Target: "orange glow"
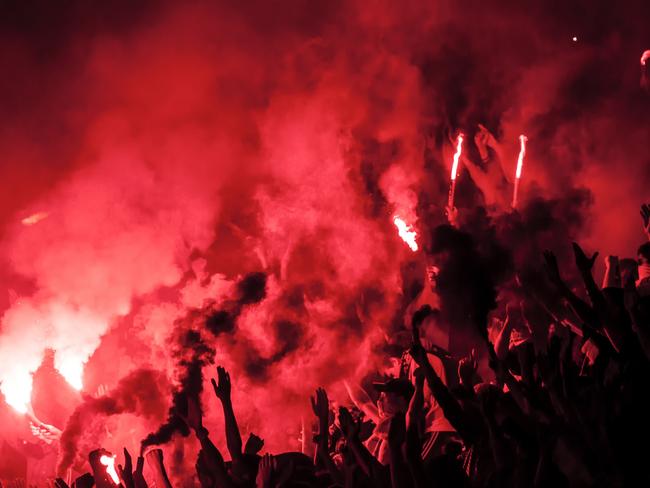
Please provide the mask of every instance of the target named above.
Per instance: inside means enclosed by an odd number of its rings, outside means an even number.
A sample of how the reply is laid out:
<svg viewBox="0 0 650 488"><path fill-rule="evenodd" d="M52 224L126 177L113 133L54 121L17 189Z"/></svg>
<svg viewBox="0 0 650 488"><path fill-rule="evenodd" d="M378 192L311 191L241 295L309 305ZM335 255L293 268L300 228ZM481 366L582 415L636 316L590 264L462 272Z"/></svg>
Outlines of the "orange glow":
<svg viewBox="0 0 650 488"><path fill-rule="evenodd" d="M393 220L396 227L397 227L399 236L409 247L415 253L418 249L418 245L416 240L417 236L417 232L409 225L403 220L396 215Z"/></svg>
<svg viewBox="0 0 650 488"><path fill-rule="evenodd" d="M109 476L115 485L119 485L119 478L117 472L115 468L115 456L102 455L100 458L100 463L106 467L106 471Z"/></svg>

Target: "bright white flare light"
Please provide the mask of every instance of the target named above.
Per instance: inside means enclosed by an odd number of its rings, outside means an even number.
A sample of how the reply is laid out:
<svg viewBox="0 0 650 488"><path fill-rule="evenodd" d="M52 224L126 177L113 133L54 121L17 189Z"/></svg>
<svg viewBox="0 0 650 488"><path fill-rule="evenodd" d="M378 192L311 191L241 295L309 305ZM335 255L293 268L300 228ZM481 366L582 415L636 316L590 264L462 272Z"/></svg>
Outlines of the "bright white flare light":
<svg viewBox="0 0 650 488"><path fill-rule="evenodd" d="M83 380L84 364L82 360L77 359L63 355L55 355L55 367L68 383L71 386L78 391L82 390L83 386Z"/></svg>
<svg viewBox="0 0 650 488"><path fill-rule="evenodd" d="M29 372L22 370L16 370L1 383L0 388L5 398L6 403L19 413L23 414L28 412L28 407L31 402L31 396L33 380Z"/></svg>
<svg viewBox="0 0 650 488"><path fill-rule="evenodd" d="M115 485L119 485L120 480L119 479L118 474L115 468L115 456L102 455L100 458L100 463L106 467L106 471L109 476Z"/></svg>
<svg viewBox="0 0 650 488"><path fill-rule="evenodd" d="M464 137L462 133L457 136L456 145L456 150L453 157L452 167L451 174L451 179L453 182L456 178L459 164L459 160L461 155L462 149L462 145Z"/></svg>
<svg viewBox="0 0 650 488"><path fill-rule="evenodd" d="M517 163L516 171L516 175L515 175L517 179L521 178L523 164L526 152L526 143L528 139L524 134L519 136L520 144L520 150Z"/></svg>
<svg viewBox="0 0 650 488"><path fill-rule="evenodd" d="M417 232L409 225L403 220L400 217L396 216L393 219L394 223L398 230L398 233L400 237L409 247L415 253L418 249L418 245L416 240L417 236Z"/></svg>

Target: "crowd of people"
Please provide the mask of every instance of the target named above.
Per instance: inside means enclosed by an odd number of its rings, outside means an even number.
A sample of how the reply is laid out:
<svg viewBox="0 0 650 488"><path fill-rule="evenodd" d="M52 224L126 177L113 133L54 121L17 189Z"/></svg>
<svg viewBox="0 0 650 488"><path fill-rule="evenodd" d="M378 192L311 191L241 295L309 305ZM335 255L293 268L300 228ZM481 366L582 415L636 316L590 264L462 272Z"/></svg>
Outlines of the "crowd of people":
<svg viewBox="0 0 650 488"><path fill-rule="evenodd" d="M211 385L223 409L227 454L220 452L204 427L197 399L189 399L187 413L182 416L201 447L196 463L196 478L203 487L415 487L583 487L650 486L650 472L645 466L646 440L650 438L650 398L648 382L650 375L650 205L641 205L641 217L649 241L639 246L636 263L608 255L602 287L597 286L592 270L598 254L587 256L578 244L573 244L575 265L584 285L584 294L566 283L554 254L547 250L543 257L547 279L573 314L559 319L553 311L558 307L535 298L547 313L546 328L533 327L526 302L533 295L523 290L509 298L504 317L492 316L479 349L485 352L483 359L475 350L459 359L428 342L436 325L436 309L422 302L410 316L410 343L394 375L374 384L373 392L348 384L349 404L339 403L336 412L325 390L319 388L311 399L316 428L311 451L261 455L265 442L252 433L243 444L231 398L230 374L219 366ZM123 465L117 466L113 478L102 458L103 450L93 451L88 458L93 471L77 479L72 486L108 488L120 483L126 488L171 487L160 448L145 454L153 478L145 480L143 456L134 464L125 449ZM479 376L480 362L488 363L487 373ZM57 480L56 487L68 486L63 480Z"/></svg>

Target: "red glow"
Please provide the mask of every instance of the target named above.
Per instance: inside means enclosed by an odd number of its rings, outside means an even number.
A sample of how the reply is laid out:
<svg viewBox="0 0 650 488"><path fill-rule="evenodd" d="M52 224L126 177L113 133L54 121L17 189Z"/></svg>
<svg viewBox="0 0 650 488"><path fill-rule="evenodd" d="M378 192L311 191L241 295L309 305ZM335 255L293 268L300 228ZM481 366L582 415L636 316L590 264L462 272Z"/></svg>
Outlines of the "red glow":
<svg viewBox="0 0 650 488"><path fill-rule="evenodd" d="M417 232L409 225L403 220L396 215L393 220L396 227L397 227L400 238L406 243L413 252L415 252L418 250L417 237Z"/></svg>
<svg viewBox="0 0 650 488"><path fill-rule="evenodd" d="M646 65L646 61L650 58L650 50L647 50L643 52L643 53L640 60L641 65L645 66Z"/></svg>

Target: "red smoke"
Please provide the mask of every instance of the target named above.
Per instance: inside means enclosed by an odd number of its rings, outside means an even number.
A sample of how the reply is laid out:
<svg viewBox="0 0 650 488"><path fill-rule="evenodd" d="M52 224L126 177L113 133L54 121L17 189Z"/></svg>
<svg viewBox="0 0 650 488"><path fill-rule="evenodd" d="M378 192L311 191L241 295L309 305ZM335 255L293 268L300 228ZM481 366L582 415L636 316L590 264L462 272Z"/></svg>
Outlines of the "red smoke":
<svg viewBox="0 0 650 488"><path fill-rule="evenodd" d="M0 210L2 275L7 287L0 339L0 388L15 408L27 408L30 378L48 348L56 350L55 365L70 382L90 393L146 366L161 371L171 382L177 365L170 342L175 321L193 311L231 311L240 278L254 271L267 275L265 299L241 308L224 333L204 332L217 352L215 361L231 371L240 426L263 437L269 450L296 449L301 415L309 415L307 396L317 385L326 386L332 397L345 400L341 378L354 381L383 365L381 349L395 326L395 312L406 300L400 267L415 257L398 238L391 218L397 214L424 238L442 220L453 148L449 135L465 131L464 155L476 150L470 145L478 122L486 125L502 143L504 174L515 175L518 135L526 132L536 144L527 156L519 203L538 198L562 199L583 186L593 191L593 203L579 237L612 254L630 255L642 234L621 223L636 217L637 199L649 184L647 95L638 89L638 57L647 4L615 17L617 23L593 32L585 18L568 11L551 12L541 0L530 5L474 3L471 9L452 2L341 1L308 3L291 0L280 6L266 2L110 2L110 7L89 7L83 2L44 7L40 16L17 5L5 16L0 55L3 68L0 139L0 178L6 185ZM480 195L465 171L459 172L455 205L461 209L497 199L495 194ZM119 442L132 427L142 437L159 424L131 417L117 426ZM220 413L206 397L208 427L220 433ZM171 388L160 393L155 411L163 417L171 398ZM573 31L580 33L580 43L569 42ZM508 200L512 190L506 185L502 197ZM116 453L123 446L104 445ZM598 10L607 19L609 6Z"/></svg>

